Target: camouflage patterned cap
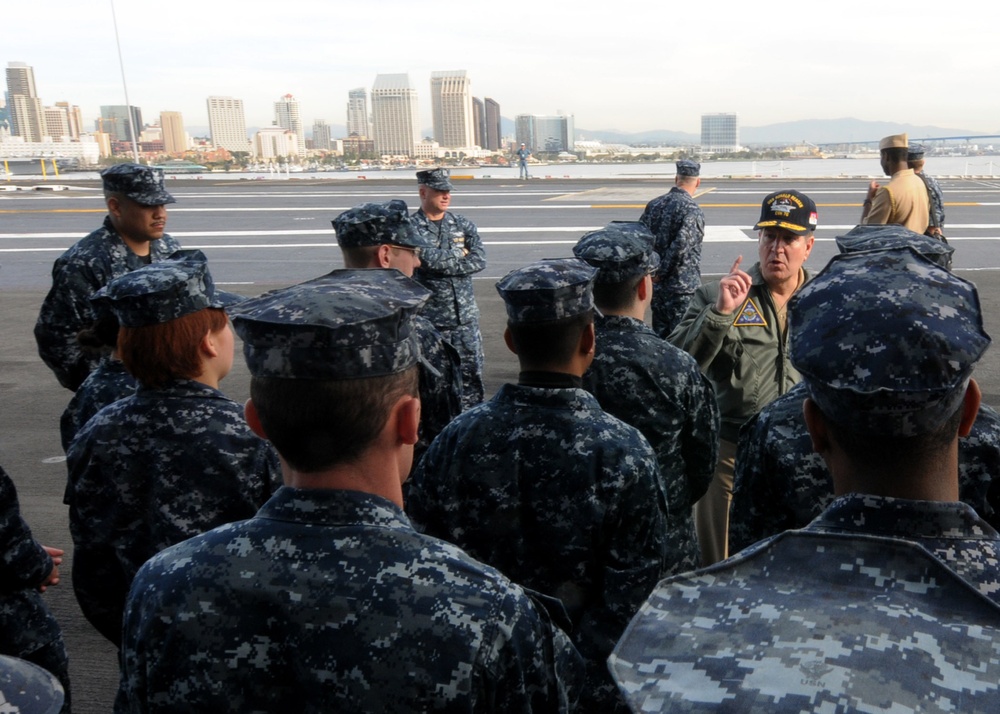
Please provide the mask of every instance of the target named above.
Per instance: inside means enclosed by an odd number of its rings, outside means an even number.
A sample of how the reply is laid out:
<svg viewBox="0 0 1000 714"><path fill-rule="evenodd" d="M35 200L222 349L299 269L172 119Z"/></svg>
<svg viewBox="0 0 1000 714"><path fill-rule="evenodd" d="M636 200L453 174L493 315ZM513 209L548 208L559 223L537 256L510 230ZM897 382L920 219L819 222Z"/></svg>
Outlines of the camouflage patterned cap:
<svg viewBox="0 0 1000 714"><path fill-rule="evenodd" d="M419 357L419 342L411 329L413 317L430 296L430 292L398 271L391 269L342 269L297 285L269 292L241 304L232 314L234 328L244 343L244 357L253 376L299 379L342 380L389 375L403 371L416 364Z"/></svg>
<svg viewBox="0 0 1000 714"><path fill-rule="evenodd" d="M923 257L911 248L836 255L827 266L794 297L789 307L790 357L820 409L834 423L889 436L913 436L934 431L957 411L974 367L992 341L985 331L977 288Z"/></svg>
<svg viewBox="0 0 1000 714"><path fill-rule="evenodd" d="M700 163L689 160L680 160L676 162L676 175L688 177L700 177Z"/></svg>
<svg viewBox="0 0 1000 714"><path fill-rule="evenodd" d="M433 247L432 243L416 230L410 218L406 202L397 199L382 203L365 203L354 207L342 213L332 221L340 247L344 248L390 244L420 249Z"/></svg>
<svg viewBox="0 0 1000 714"><path fill-rule="evenodd" d="M164 323L207 308L225 308L243 301L243 297L215 289L205 255L199 250L179 250L164 260L145 266L116 278L93 295L92 301L109 300L111 309L123 327L138 327Z"/></svg>
<svg viewBox="0 0 1000 714"><path fill-rule="evenodd" d="M453 186L450 180L450 170L443 168L435 168L437 169L418 171L417 174L418 185L425 185L436 190L449 192L453 190Z"/></svg>
<svg viewBox="0 0 1000 714"><path fill-rule="evenodd" d="M13 656L0 655L0 702L5 705L0 711L24 714L56 714L61 711L65 696L63 687L56 677L38 665Z"/></svg>
<svg viewBox="0 0 1000 714"><path fill-rule="evenodd" d="M945 268L949 267L954 248L942 240L914 232L898 224L886 224L884 225L858 225L846 234L836 237L837 246L842 253L853 253L872 250L898 249L911 247L926 258Z"/></svg>
<svg viewBox="0 0 1000 714"><path fill-rule="evenodd" d="M908 147L907 157L907 161L915 161L924 159L925 155L925 149L923 145L917 144L913 144Z"/></svg>
<svg viewBox="0 0 1000 714"><path fill-rule="evenodd" d="M616 284L625 282L632 278L656 272L660 264L660 256L653 249L654 236L644 224L637 222L613 221L604 228L585 234L573 248L574 255L599 270L596 283Z"/></svg>
<svg viewBox="0 0 1000 714"><path fill-rule="evenodd" d="M816 204L807 196L795 190L783 190L769 194L762 202L760 219L754 226L755 230L771 227L777 227L785 229L797 235L807 235L814 232L818 224L818 216Z"/></svg>
<svg viewBox="0 0 1000 714"><path fill-rule="evenodd" d="M125 163L112 166L101 172L104 191L123 194L129 199L139 204L147 206L156 206L177 202L165 188L164 183L164 174L162 170L132 163Z"/></svg>
<svg viewBox="0 0 1000 714"><path fill-rule="evenodd" d="M504 300L509 322L515 324L546 322L574 316L588 312L594 308L592 287L598 271L584 261L574 258L541 260L510 272L496 284L497 291Z"/></svg>

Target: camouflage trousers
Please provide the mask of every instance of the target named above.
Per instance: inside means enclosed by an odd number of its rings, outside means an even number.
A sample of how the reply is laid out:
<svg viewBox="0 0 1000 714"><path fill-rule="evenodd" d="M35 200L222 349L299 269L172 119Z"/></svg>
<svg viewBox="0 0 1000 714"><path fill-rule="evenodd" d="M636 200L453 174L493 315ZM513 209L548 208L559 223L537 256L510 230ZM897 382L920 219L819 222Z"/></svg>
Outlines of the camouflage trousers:
<svg viewBox="0 0 1000 714"><path fill-rule="evenodd" d="M662 339L666 339L673 330L681 321L691 300L693 293L673 293L654 289L652 304L652 327L655 333Z"/></svg>
<svg viewBox="0 0 1000 714"><path fill-rule="evenodd" d="M485 397L485 392L483 378L484 358L481 334L478 321L447 328L439 328L441 335L455 348L459 355L463 390L461 405L464 411L483 402Z"/></svg>

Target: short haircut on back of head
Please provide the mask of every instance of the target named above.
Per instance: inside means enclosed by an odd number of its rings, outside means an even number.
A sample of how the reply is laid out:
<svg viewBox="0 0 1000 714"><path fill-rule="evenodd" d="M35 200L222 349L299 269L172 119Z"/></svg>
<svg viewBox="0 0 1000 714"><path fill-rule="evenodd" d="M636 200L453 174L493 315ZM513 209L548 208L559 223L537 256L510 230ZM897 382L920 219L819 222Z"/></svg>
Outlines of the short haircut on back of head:
<svg viewBox="0 0 1000 714"><path fill-rule="evenodd" d="M356 460L375 440L385 425L392 408L401 397L418 395L418 368L414 366L402 372L383 376L346 380L316 380L269 377L251 377L251 396L267 437L285 461L300 473L314 473Z"/></svg>
<svg viewBox="0 0 1000 714"><path fill-rule="evenodd" d="M352 269L366 269L375 266L375 256L379 250L379 246L363 246L341 247L345 268Z"/></svg>
<svg viewBox="0 0 1000 714"><path fill-rule="evenodd" d="M594 302L601 311L622 311L630 309L635 303L638 298L636 290L640 282L645 279L645 275L639 275L620 283L595 283L593 287Z"/></svg>
<svg viewBox="0 0 1000 714"><path fill-rule="evenodd" d="M507 323L511 333L511 338L522 366L538 369L562 366L570 361L579 343L584 330L593 322L594 317L592 309L582 314L557 320L533 323Z"/></svg>
<svg viewBox="0 0 1000 714"><path fill-rule="evenodd" d="M910 436L903 436L874 433L869 429L855 428L850 425L836 424L829 420L828 425L834 440L851 460L872 469L878 469L887 473L912 473L919 465L937 452L948 447L957 436L964 408L964 403L939 427L932 432Z"/></svg>
<svg viewBox="0 0 1000 714"><path fill-rule="evenodd" d="M206 308L166 322L138 327L121 327L118 336L118 356L130 374L144 386L157 388L174 379L193 379L201 373L202 361L200 350L201 340L210 332L215 334L227 326L228 319L224 310L220 308Z"/></svg>

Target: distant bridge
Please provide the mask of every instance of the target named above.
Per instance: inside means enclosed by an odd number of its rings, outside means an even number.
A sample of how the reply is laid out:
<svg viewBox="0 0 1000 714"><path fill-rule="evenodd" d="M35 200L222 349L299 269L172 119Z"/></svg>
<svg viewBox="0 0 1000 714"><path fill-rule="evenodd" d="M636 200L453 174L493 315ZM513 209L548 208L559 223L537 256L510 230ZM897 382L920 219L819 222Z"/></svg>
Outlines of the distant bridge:
<svg viewBox="0 0 1000 714"><path fill-rule="evenodd" d="M1000 139L1000 135L976 135L962 136L940 137L918 137L911 135L911 138L921 143L932 142L965 141L987 139ZM882 139L874 139L872 140L854 140L834 142L825 142L814 144L820 147L829 146L878 144Z"/></svg>

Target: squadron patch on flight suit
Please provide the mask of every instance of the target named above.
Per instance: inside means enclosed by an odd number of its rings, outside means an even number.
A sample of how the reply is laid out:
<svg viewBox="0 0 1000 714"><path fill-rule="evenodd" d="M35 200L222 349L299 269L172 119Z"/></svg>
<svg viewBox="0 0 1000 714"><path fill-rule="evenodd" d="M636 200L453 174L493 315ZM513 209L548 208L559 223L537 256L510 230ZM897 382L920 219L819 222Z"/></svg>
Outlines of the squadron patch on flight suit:
<svg viewBox="0 0 1000 714"><path fill-rule="evenodd" d="M760 309L752 299L748 297L745 303L739 311L736 319L733 324L738 327L749 326L761 326L766 327L767 323Z"/></svg>

